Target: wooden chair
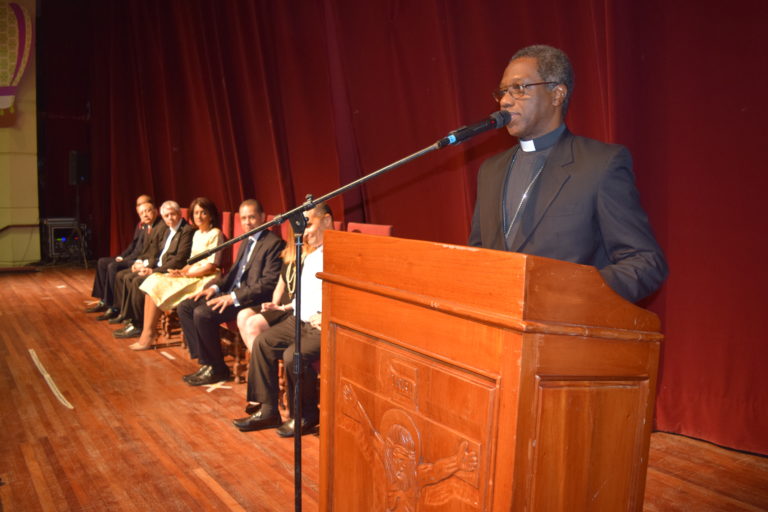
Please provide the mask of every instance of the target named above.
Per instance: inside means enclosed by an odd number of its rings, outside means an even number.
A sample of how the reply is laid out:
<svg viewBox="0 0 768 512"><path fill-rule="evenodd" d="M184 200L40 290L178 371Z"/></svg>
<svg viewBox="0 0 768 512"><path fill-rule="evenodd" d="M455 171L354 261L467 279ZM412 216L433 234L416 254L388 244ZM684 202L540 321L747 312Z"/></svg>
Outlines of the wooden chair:
<svg viewBox="0 0 768 512"><path fill-rule="evenodd" d="M292 243L289 229L288 221L286 221L277 226L273 226L271 229L275 234L283 239L287 243ZM266 217L266 222L272 221L276 216L272 214L268 214Z"/></svg>

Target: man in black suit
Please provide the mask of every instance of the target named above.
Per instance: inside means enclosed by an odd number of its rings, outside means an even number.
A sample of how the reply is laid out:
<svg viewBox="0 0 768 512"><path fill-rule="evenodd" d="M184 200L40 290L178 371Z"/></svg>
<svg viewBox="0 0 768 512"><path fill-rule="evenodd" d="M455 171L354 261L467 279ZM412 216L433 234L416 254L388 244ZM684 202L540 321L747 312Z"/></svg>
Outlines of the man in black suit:
<svg viewBox="0 0 768 512"><path fill-rule="evenodd" d="M486 160L479 170L477 198L468 245L525 253L594 266L612 289L627 300L635 302L651 294L661 285L667 274L666 261L653 235L634 183L631 156L626 148L574 135L566 128L564 121L573 88L573 72L568 58L562 51L548 46L538 45L522 49L513 56L503 74L499 88L494 94L501 107L512 115L507 127L508 132L519 139L519 144Z"/></svg>
<svg viewBox="0 0 768 512"><path fill-rule="evenodd" d="M318 424L319 416L318 375L312 363L319 360L321 349L322 301L322 282L317 276L323 269L323 247L325 230L333 229L332 211L326 203L319 203L310 211L305 213L307 224L304 234L306 253L303 263L300 286L301 318L297 318L295 314L288 315L257 336L252 346L248 377L247 400L252 404L258 402L259 406L248 405L245 410L250 416L233 420L235 427L244 432L277 427L277 434L282 437L293 437L296 425L292 418L282 423L278 407L278 360L283 359L290 390L298 377L294 361L296 321L301 325L302 382L301 409L301 433L308 433ZM295 311L295 299L290 308Z"/></svg>
<svg viewBox="0 0 768 512"><path fill-rule="evenodd" d="M182 268L190 255L195 228L182 219L179 205L174 201L165 201L159 210L164 223L161 228L154 230L147 248L133 264L131 268L118 273L117 278L116 294L120 302L120 315L127 324L112 334L118 338L131 338L141 336L145 294L138 288L148 276L156 272L166 272L170 269Z"/></svg>
<svg viewBox="0 0 768 512"><path fill-rule="evenodd" d="M102 257L97 261L96 272L91 296L99 299L96 304L87 308L86 313L102 313L96 320L107 320L116 316L119 311L113 307L114 299L114 289L115 277L118 271L128 268L143 250L148 237L147 235L160 220L152 199L147 195L140 195L136 201L136 209L140 220L135 230L133 238L129 246L116 257Z"/></svg>
<svg viewBox="0 0 768 512"><path fill-rule="evenodd" d="M241 241L236 263L227 274L217 279L206 289L179 304L177 310L185 339L193 359L197 358L201 366L197 371L183 378L188 384L194 386L209 384L228 379L230 375L229 369L224 362L218 326L223 322L235 320L240 309L270 301L278 281L282 263L280 255L285 243L268 229ZM261 205L258 201L250 199L243 202L239 209L240 220L244 233L264 223L265 215Z"/></svg>

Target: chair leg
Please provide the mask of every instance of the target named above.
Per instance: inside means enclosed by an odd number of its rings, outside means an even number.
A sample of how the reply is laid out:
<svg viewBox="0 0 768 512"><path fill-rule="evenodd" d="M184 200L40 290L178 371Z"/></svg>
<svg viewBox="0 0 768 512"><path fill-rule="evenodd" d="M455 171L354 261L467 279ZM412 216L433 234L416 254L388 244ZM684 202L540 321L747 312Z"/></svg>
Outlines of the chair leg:
<svg viewBox="0 0 768 512"><path fill-rule="evenodd" d="M278 406L281 411L289 416L290 416L289 405L289 393L285 368L283 360L278 360Z"/></svg>
<svg viewBox="0 0 768 512"><path fill-rule="evenodd" d="M233 337L235 338L233 342L234 348L234 358L235 360L233 366L234 382L239 384L243 382L241 371L242 359L242 352L243 342L239 332Z"/></svg>
<svg viewBox="0 0 768 512"><path fill-rule="evenodd" d="M177 346L186 347L182 331L180 327L180 322L175 308L174 310L163 312L160 317L159 328L159 334L164 338L164 342L162 345L165 347ZM179 341L174 341L170 340L175 336L175 331L178 331L179 335Z"/></svg>

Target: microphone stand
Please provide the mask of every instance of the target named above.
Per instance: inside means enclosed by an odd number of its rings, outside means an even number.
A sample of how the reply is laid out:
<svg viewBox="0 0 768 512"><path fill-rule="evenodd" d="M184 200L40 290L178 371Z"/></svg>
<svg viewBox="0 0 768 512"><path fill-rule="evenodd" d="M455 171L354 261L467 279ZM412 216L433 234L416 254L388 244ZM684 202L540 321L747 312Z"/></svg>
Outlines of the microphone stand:
<svg viewBox="0 0 768 512"><path fill-rule="evenodd" d="M302 239L306 224L304 212L312 210L315 206L361 185L370 180L433 151L449 145L458 144L471 137L489 129L501 127L509 122L509 114L502 111L493 114L489 120L467 127L459 128L433 144L339 188L316 199L311 195L307 195L303 204L285 213L278 215L272 220L189 259L187 264L192 264L257 233L283 223L287 220L291 222L295 234L296 260L295 315L294 369L296 376L294 388L293 416L294 424L294 456L295 476L294 484L295 512L301 512L302 508L301 498L302 494L301 469L301 437L302 433L301 422L301 393L303 370L304 365L301 353L301 286L302 264L301 259Z"/></svg>

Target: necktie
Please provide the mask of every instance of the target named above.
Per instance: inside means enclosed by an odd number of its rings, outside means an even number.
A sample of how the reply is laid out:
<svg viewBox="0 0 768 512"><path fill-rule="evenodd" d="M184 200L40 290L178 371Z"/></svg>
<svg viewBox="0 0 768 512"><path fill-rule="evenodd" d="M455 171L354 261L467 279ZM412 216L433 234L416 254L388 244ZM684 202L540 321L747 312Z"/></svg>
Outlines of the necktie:
<svg viewBox="0 0 768 512"><path fill-rule="evenodd" d="M254 239L249 238L245 248L238 263L237 271L231 288L229 291L239 288L248 261L248 257L254 243Z"/></svg>

